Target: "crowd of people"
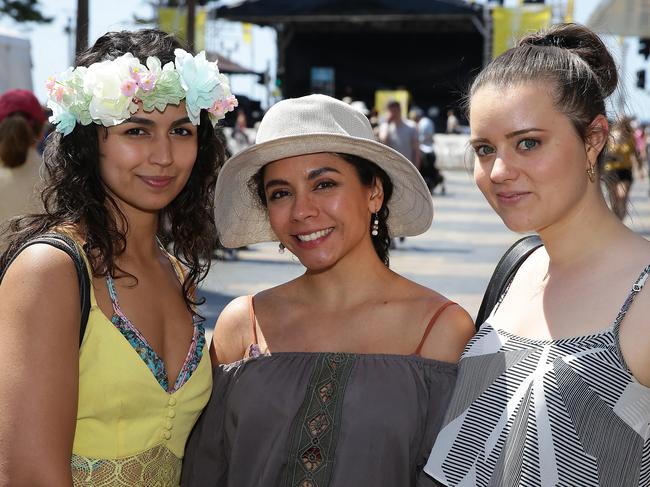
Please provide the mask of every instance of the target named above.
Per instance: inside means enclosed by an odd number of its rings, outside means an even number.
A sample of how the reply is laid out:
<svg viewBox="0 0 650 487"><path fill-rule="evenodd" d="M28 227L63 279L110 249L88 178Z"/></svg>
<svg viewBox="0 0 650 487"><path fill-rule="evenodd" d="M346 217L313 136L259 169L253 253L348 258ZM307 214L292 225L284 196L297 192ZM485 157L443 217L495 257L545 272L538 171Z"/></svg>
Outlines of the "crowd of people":
<svg viewBox="0 0 650 487"><path fill-rule="evenodd" d="M36 148L45 118L32 94L12 91L0 98L1 184L25 167L41 187L41 202L33 207L31 190L4 228L0 270L0 446L0 485L18 486L350 486L650 486L650 293L642 291L650 273L650 243L624 226L620 208L608 206L606 193L622 196L631 163L640 166L643 139L630 123L610 123L605 103L618 84L616 64L597 34L578 24L561 24L527 36L487 65L474 80L467 95L474 180L490 205L511 231L538 234L541 243L513 273L484 322L477 324L459 304L390 270L390 241L427 232L433 221L432 189L422 168L433 150L433 128L421 110L413 109L413 123L405 122L398 102L389 102L387 119L376 130L357 107L322 94L279 101L263 116L254 143L226 160L225 144L213 127L238 104L217 64L185 50L175 37L154 29L107 33L76 59L75 67L47 81L53 133L48 138L39 172ZM272 241L296 256L305 269L301 277L255 294L234 299L220 315L208 344L195 290L206 275L217 239L225 249ZM601 176L624 188L604 189Z"/></svg>

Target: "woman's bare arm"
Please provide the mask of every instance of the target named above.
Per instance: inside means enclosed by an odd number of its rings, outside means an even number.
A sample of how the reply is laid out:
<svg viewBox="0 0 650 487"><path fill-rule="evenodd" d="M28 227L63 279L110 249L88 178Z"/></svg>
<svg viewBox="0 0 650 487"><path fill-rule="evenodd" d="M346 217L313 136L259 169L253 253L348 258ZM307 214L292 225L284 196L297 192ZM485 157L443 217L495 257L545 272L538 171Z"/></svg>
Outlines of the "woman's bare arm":
<svg viewBox="0 0 650 487"><path fill-rule="evenodd" d="M461 307L457 305L453 305L444 310L434 325L422 348L421 356L428 358L454 363L458 362L468 341L472 338L476 330L471 316Z"/></svg>
<svg viewBox="0 0 650 487"><path fill-rule="evenodd" d="M80 300L75 267L69 256L64 252L44 244L35 244L23 251L9 268L0 287L0 441L0 486L33 487L72 484L70 463L75 427L78 393Z"/></svg>
<svg viewBox="0 0 650 487"><path fill-rule="evenodd" d="M243 358L248 345L253 342L252 322L250 316L249 296L241 296L230 302L224 309L217 320L210 349L210 353L213 365L231 363Z"/></svg>

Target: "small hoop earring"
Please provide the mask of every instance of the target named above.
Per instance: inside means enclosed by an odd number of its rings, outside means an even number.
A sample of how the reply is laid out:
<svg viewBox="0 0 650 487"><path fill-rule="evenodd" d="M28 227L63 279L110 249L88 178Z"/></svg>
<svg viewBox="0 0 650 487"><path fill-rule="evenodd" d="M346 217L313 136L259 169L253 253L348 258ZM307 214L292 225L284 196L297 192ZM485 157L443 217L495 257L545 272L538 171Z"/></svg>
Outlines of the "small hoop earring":
<svg viewBox="0 0 650 487"><path fill-rule="evenodd" d="M595 165L590 165L586 170L590 182L595 182L596 178L596 176Z"/></svg>
<svg viewBox="0 0 650 487"><path fill-rule="evenodd" d="M284 247L283 243L279 243L278 248L278 252L281 254L283 254L285 250L285 245Z"/></svg>
<svg viewBox="0 0 650 487"><path fill-rule="evenodd" d="M378 236L379 232L379 221L377 213L375 212L373 216L373 222L371 228L371 235L375 237Z"/></svg>

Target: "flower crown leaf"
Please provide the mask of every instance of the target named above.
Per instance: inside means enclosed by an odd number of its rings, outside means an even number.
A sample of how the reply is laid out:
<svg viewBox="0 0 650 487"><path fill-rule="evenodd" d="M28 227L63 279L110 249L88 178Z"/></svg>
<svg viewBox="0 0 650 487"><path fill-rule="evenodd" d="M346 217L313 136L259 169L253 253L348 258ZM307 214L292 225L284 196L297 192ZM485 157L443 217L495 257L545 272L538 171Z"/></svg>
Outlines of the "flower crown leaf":
<svg viewBox="0 0 650 487"><path fill-rule="evenodd" d="M212 124L216 123L237 106L237 101L231 92L227 78L219 72L217 63L208 61L204 51L194 56L181 49L175 49L175 62L169 62L163 66L157 57L148 57L145 66L129 52L115 59L98 62L86 67L71 68L48 79L46 85L49 94L47 104L53 113L49 121L56 125L56 130L68 136L77 123L88 125L93 122L107 127L117 125L125 121L142 106L143 111L150 112L156 110L163 111L168 104L178 105L184 98L189 119L195 125L199 125L201 110L207 110Z"/></svg>
<svg viewBox="0 0 650 487"><path fill-rule="evenodd" d="M171 62L167 63L163 69L160 69L160 61L156 58L149 58L147 62L157 68L149 71L153 73L154 81L154 87L147 91L143 90L140 94L140 98L143 104L143 110L148 112L155 110L163 111L168 104L178 105L185 96L185 92L181 85L179 73L174 70L174 64Z"/></svg>

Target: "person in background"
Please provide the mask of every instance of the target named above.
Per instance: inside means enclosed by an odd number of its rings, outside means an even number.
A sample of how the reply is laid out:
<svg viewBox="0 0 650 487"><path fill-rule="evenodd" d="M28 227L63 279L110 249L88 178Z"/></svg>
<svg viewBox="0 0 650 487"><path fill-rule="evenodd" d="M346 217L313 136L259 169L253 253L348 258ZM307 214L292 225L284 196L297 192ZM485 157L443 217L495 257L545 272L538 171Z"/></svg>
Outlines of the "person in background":
<svg viewBox="0 0 650 487"><path fill-rule="evenodd" d="M409 120L404 120L402 116L402 108L400 103L395 100L390 100L387 104L387 110L386 119L379 125L378 134L378 141L390 147L400 153L416 167L419 171L421 166L417 127ZM404 242L406 236L399 236L400 243ZM396 244L394 240L391 240L391 248L395 248Z"/></svg>
<svg viewBox="0 0 650 487"><path fill-rule="evenodd" d="M634 177L635 166L642 170L638 156L633 130L629 119L622 118L612 123L604 162L601 170L606 183L609 188L609 193L612 210L622 221L627 214L629 194Z"/></svg>
<svg viewBox="0 0 650 487"><path fill-rule="evenodd" d="M368 118L347 104L322 94L281 101L269 109L259 128L255 145L230 159L221 170L216 190L217 226L224 244L233 247L267 241L280 241L279 249L291 251L306 269L303 275L279 286L233 300L224 310L216 323L211 350L215 369L212 398L190 438L184 463L182 485L189 487L327 486L420 487L433 485L421 470L442 418L455 378L456 360L475 328L467 312L444 297L401 276L389 268L389 235L417 235L429 228L433 214L432 199L416 168L403 155L375 141Z"/></svg>
<svg viewBox="0 0 650 487"><path fill-rule="evenodd" d="M456 134L460 133L460 128L459 121L453 109L449 109L447 112L446 133L451 134Z"/></svg>
<svg viewBox="0 0 650 487"><path fill-rule="evenodd" d="M16 89L8 91L0 96L0 234L11 217L39 211L41 207L39 193L41 179L40 172L42 161L36 147L41 135L46 118L42 107L32 92L27 90Z"/></svg>
<svg viewBox="0 0 650 487"><path fill-rule="evenodd" d="M605 99L615 91L618 81L616 63L599 37L587 28L576 24L562 24L523 37L516 46L493 60L474 80L469 95L470 144L474 152L474 177L481 192L509 229L522 233L536 232L544 244L526 258L498 302L462 355L456 388L425 470L446 487L479 486L519 487L524 486L647 487L650 482L650 294L644 288L650 274L650 242L628 229L608 208L599 181L599 161L603 158L609 130Z"/></svg>
<svg viewBox="0 0 650 487"><path fill-rule="evenodd" d="M650 184L650 124L645 124L642 126L643 134L643 142L645 146L646 162L646 173L648 177L649 186ZM649 188L649 196L650 194L650 187Z"/></svg>
<svg viewBox="0 0 650 487"><path fill-rule="evenodd" d="M413 107L409 112L409 119L415 123L418 131L418 140L421 146L429 147L433 147L433 138L435 133L435 129L433 121L429 117L425 116L423 110L418 107Z"/></svg>
<svg viewBox="0 0 650 487"><path fill-rule="evenodd" d="M236 119L231 132L229 148L231 154L235 154L251 145L252 141L247 133L248 127L246 112L242 109L238 109Z"/></svg>
<svg viewBox="0 0 650 487"><path fill-rule="evenodd" d="M56 131L48 142L44 157L47 173L43 195L45 213L21 217L8 237L9 249L0 258L0 344L0 391L0 486L178 486L186 438L210 396L212 374L201 316L197 314L195 289L207 272L216 236L213 206L217 168L223 160L223 146L217 141L213 125L236 105L226 79L203 53L193 56L171 35L155 29L106 33L77 57L75 68L48 79L49 102ZM43 242L22 247L42 235L54 233L77 248L88 268L90 313L82 323L79 276L67 253Z"/></svg>
<svg viewBox="0 0 650 487"><path fill-rule="evenodd" d="M390 100L387 105L387 112L386 119L379 125L379 141L397 151L409 160L416 168L420 169L420 155L417 128L409 121L403 119L401 106L399 102L395 100Z"/></svg>
<svg viewBox="0 0 650 487"><path fill-rule="evenodd" d="M640 163L641 169L645 169L646 153L645 140L644 133L644 129L643 125L639 123L638 119L635 117L630 118L630 126L634 137L636 153Z"/></svg>
<svg viewBox="0 0 650 487"><path fill-rule="evenodd" d="M434 145L434 139L435 129L433 121L428 117L424 115L424 112L418 107L413 107L409 113L409 119L417 126L420 157L420 172L432 195L437 186L442 184L442 195L446 192L444 182L444 178L436 166L436 155Z"/></svg>

